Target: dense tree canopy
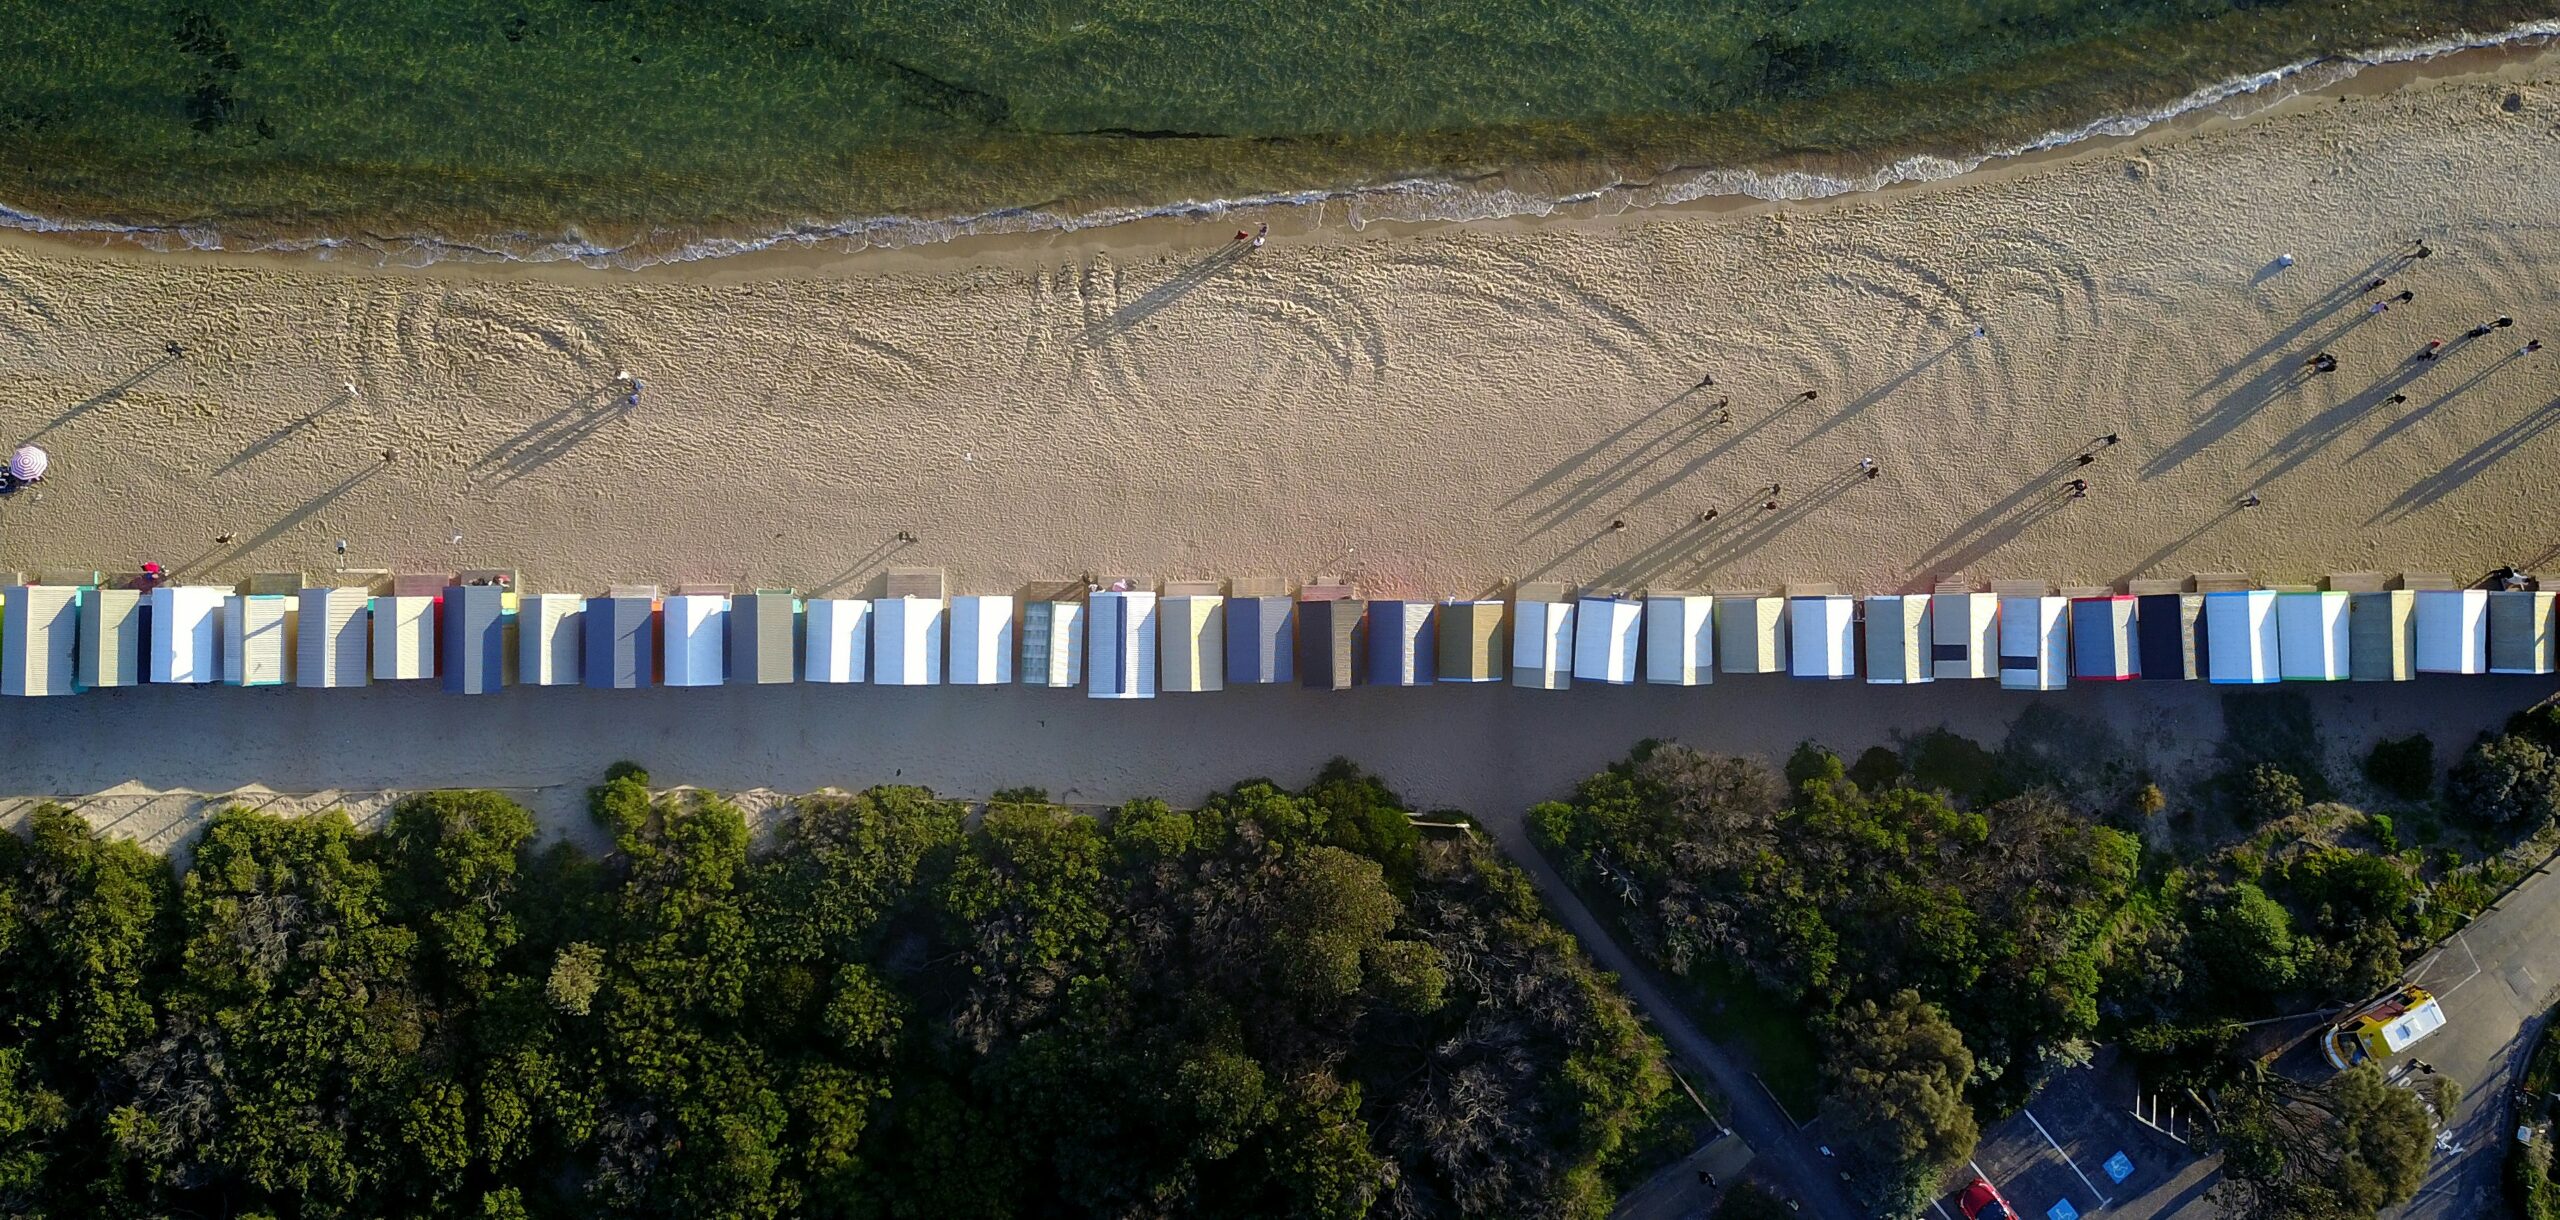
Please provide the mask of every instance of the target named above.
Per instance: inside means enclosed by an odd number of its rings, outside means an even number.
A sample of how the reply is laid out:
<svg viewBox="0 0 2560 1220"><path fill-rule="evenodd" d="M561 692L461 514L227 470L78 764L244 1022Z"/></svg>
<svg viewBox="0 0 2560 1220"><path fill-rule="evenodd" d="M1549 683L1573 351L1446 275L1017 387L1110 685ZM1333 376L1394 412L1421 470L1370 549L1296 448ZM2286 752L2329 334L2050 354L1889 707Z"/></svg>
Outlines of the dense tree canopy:
<svg viewBox="0 0 2560 1220"><path fill-rule="evenodd" d="M0 1058L0 1206L13 1215L880 1217L1601 1217L1612 1200L1606 1175L1672 1098L1659 1046L1541 908L1523 875L1475 838L1421 841L1393 794L1344 765L1299 794L1248 782L1188 813L1143 800L1097 820L1012 792L983 814L910 787L807 800L760 850L737 809L708 795L653 796L642 773L619 767L590 797L615 851L536 850L527 812L494 793L434 793L405 800L379 834L334 815L287 820L234 810L214 819L185 874L52 808L36 813L28 837L0 837L0 1016L14 1032Z"/></svg>
<svg viewBox="0 0 2560 1220"><path fill-rule="evenodd" d="M1759 763L1652 745L1582 784L1573 799L1532 809L1532 831L1575 880L1614 899L1641 953L1676 975L1715 962L1796 1003L1823 1038L1828 1069L1826 1112L1855 1125L1879 1161L1869 1164L1860 1185L1873 1202L1893 1205L1971 1145L1971 1118L1960 1101L1969 1088L1994 1104L2025 1096L2050 1056L2096 1030L2102 936L2133 882L2138 848L2131 836L2089 822L2038 791L1967 810L1939 792L1882 782L1873 792L1851 781L1837 756L1808 749L1791 762L1786 785ZM1938 1135L1881 1117L1926 1112Z"/></svg>

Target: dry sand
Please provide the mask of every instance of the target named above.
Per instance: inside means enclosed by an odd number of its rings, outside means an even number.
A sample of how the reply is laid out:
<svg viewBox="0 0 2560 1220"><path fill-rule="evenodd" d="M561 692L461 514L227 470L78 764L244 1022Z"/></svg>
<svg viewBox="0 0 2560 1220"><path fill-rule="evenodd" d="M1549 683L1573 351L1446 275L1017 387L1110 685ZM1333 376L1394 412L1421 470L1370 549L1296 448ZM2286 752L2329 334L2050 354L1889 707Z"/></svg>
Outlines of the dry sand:
<svg viewBox="0 0 2560 1220"><path fill-rule="evenodd" d="M1346 576L1380 593L1471 593L1513 578L1724 590L1806 580L1883 592L1950 578L2045 577L2067 585L2234 569L2287 581L2348 569L2480 571L2560 557L2559 437L2560 63L2547 55L2385 93L2306 98L2249 122L2206 124L1949 184L1815 206L1287 235L1248 255L1223 221L1178 235L1109 231L893 256L743 261L648 274L447 267L418 272L246 257L97 251L20 237L0 242L0 384L19 430L53 451L55 477L0 504L0 565L129 568L155 558L195 581L289 568L516 566L532 590L698 579L859 594L891 564L944 567L956 592L1080 574ZM21 791L458 784L577 785L625 753L679 782L796 788L919 777L963 794L1029 781L1097 800L1189 790L1352 752L1428 800L1506 816L1649 732L1762 750L1815 734L1852 746L1945 717L1991 734L2029 703L1944 685L1907 692L1735 681L1701 692L1234 692L1129 711L1028 691L511 692L485 702L410 692L132 692L0 707L0 752ZM2318 695L2467 735L2551 684L2481 681ZM2209 736L2207 691L2067 695L2133 727L2165 717ZM621 369L648 382L637 411L617 403ZM2083 471L2069 463L2105 432L2125 438ZM2518 325L2466 342L2463 329L2504 313ZM2376 316L2365 305L2405 287L2416 299ZM2323 350L2341 369L2306 379L2297 370ZM2452 340L2442 360L2409 360L2431 338Z"/></svg>

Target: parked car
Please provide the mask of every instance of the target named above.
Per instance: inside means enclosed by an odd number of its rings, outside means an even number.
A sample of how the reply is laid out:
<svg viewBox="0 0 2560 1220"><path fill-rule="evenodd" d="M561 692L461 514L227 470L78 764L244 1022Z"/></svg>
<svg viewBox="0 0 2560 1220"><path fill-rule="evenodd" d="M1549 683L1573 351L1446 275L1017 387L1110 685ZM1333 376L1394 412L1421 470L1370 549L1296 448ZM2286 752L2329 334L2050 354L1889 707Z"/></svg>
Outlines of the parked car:
<svg viewBox="0 0 2560 1220"><path fill-rule="evenodd" d="M2007 1201L1987 1179L1976 1178L1960 1194L1959 1209L1966 1220L2015 1220L2016 1214Z"/></svg>

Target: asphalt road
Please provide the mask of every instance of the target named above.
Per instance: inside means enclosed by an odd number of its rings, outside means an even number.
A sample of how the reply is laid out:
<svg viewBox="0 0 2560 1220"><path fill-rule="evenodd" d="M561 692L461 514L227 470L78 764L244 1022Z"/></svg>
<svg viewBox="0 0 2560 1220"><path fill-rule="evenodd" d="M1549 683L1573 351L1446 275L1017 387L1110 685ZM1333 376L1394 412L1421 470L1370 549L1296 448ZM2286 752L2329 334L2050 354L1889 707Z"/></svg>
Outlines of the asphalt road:
<svg viewBox="0 0 2560 1220"><path fill-rule="evenodd" d="M2437 996L2448 1018L2445 1028L2412 1048L2412 1054L2453 1078L2466 1091L2448 1127L2457 1148L2438 1157L2418 1195L2397 1214L2405 1220L2464 1220L2505 1214L2499 1178L2508 1141L2509 1095L2544 1017L2560 994L2560 889L2549 864L2420 964L2410 976Z"/></svg>

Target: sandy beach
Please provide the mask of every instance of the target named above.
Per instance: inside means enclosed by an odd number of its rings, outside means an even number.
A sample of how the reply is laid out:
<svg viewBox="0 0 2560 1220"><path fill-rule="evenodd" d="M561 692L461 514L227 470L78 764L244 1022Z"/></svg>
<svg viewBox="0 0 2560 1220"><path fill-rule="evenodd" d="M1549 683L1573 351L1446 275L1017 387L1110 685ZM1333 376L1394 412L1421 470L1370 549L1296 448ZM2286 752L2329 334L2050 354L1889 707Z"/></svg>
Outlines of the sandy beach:
<svg viewBox="0 0 2560 1220"><path fill-rule="evenodd" d="M2560 59L2505 58L2490 72L2299 100L2244 123L2207 123L1932 187L1810 205L1488 225L1283 229L1259 251L1229 241L1233 224L1043 237L906 254L715 262L643 274L450 266L408 271L245 256L97 250L22 235L0 239L0 381L15 428L53 453L52 477L0 502L0 565L129 568L157 559L188 581L228 582L262 570L518 568L529 590L703 580L858 596L892 564L943 568L964 593L1076 575L1346 577L1379 594L1473 593L1516 579L1718 591L1817 581L1878 593L1954 579L2046 578L2066 586L2230 570L2288 582L2354 569L2480 572L2559 558L2560 348L2518 355L2528 338L2560 342ZM794 788L926 776L955 793L1097 776L1079 800L1186 791L1351 752L1430 802L1527 804L1652 731L1758 749L1954 719L1992 733L2027 705L1988 692L1737 682L1694 693L1371 692L1334 700L1234 692L1108 718L1126 744L1079 763L1090 742L1026 746L1087 706L1030 692L651 692L509 692L488 705L414 692L135 692L0 709L21 790L584 782L615 756L636 755L674 782ZM2534 681L2355 691L2362 704L2414 701L2387 719L2482 726L2550 689ZM2137 719L2196 714L2203 690L2112 695ZM1398 742L1423 716L1482 733ZM621 405L623 370L647 384L638 408ZM2468 340L2465 329L2505 314L2517 324ZM692 736L704 716L737 740Z"/></svg>

